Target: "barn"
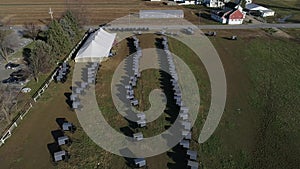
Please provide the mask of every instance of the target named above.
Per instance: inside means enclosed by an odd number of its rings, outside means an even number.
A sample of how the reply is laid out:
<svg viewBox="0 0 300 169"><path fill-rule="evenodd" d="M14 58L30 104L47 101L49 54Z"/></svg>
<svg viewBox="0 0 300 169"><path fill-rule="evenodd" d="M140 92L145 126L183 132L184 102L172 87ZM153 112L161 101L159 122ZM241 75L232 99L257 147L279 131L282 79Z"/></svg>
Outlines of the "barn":
<svg viewBox="0 0 300 169"><path fill-rule="evenodd" d="M242 9L232 9L226 8L223 10L217 11L213 11L211 14L211 18L215 20L224 24L242 24L245 17L245 14L240 10Z"/></svg>

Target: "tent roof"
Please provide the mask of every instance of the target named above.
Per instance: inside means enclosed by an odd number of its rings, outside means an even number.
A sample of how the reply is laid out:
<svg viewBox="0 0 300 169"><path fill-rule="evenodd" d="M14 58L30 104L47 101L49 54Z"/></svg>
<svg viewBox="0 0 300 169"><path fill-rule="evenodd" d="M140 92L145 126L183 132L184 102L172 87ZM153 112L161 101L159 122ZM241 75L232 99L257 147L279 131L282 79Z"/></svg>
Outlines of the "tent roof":
<svg viewBox="0 0 300 169"><path fill-rule="evenodd" d="M109 33L104 30L101 27L100 29L90 35L89 37L78 52L75 58L75 62L85 62L93 60L97 60L101 61L104 57L108 57L116 35L115 33Z"/></svg>

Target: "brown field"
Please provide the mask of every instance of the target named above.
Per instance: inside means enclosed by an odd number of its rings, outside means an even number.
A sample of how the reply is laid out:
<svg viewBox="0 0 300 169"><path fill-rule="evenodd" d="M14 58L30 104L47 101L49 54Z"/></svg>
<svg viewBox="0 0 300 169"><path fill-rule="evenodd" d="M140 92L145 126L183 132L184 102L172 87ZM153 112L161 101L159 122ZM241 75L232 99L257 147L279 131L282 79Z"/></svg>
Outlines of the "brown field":
<svg viewBox="0 0 300 169"><path fill-rule="evenodd" d="M128 0L124 1L120 0L112 0L114 1L106 0L76 0L64 0L66 1L58 0L47 1L45 0L16 0L12 1L8 0L2 0L0 3L0 20L5 23L10 24L14 24L21 25L27 22L33 22L39 24L44 24L50 21L49 9L51 6L55 18L59 18L64 11L68 8L78 11L82 15L84 15L88 24L96 25L108 22L120 17L128 15L130 13L137 12L141 9L160 9L164 6L164 9L169 8L179 8L175 7L166 6L161 3L153 3L145 2L141 0Z"/></svg>

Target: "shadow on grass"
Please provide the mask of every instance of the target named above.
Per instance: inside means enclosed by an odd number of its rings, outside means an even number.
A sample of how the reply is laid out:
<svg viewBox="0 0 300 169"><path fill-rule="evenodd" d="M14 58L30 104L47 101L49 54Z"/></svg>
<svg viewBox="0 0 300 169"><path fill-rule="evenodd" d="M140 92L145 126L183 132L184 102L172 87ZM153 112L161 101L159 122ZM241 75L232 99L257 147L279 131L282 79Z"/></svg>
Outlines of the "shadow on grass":
<svg viewBox="0 0 300 169"><path fill-rule="evenodd" d="M48 145L47 143L47 148L50 154L52 161L54 158L54 153L60 151L61 151L60 145L59 147L57 143L49 143Z"/></svg>
<svg viewBox="0 0 300 169"><path fill-rule="evenodd" d="M67 118L56 118L56 122L61 129L62 129L62 127L63 123L67 122L66 119Z"/></svg>
<svg viewBox="0 0 300 169"><path fill-rule="evenodd" d="M55 141L57 141L58 138L64 136L64 135L63 131L59 130L53 130L55 131L51 131L52 136Z"/></svg>
<svg viewBox="0 0 300 169"><path fill-rule="evenodd" d="M64 94L66 98L65 102L68 104L69 108L72 108L72 102L70 98L70 97L72 93L71 92L68 92L64 93Z"/></svg>

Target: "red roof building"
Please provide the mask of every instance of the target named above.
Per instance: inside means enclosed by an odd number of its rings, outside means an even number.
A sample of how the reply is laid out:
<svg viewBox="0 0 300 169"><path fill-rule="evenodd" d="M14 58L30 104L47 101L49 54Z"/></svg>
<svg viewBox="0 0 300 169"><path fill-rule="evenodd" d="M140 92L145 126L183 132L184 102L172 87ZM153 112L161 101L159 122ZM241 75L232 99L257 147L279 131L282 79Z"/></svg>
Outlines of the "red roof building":
<svg viewBox="0 0 300 169"><path fill-rule="evenodd" d="M211 18L215 20L224 24L242 24L245 17L245 15L242 11L241 7L236 8L238 9L234 9L226 8L222 10L217 11L213 11L211 14Z"/></svg>

